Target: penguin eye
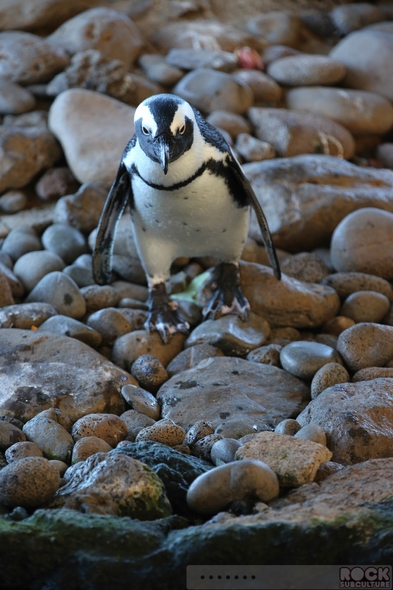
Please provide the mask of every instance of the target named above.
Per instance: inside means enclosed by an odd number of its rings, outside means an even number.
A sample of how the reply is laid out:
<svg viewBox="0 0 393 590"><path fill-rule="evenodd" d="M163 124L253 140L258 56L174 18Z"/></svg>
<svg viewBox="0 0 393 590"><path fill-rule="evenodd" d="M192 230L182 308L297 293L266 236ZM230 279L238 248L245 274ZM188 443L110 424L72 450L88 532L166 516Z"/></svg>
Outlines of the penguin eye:
<svg viewBox="0 0 393 590"><path fill-rule="evenodd" d="M142 130L143 134L148 135L150 134L150 130L145 126L142 126Z"/></svg>
<svg viewBox="0 0 393 590"><path fill-rule="evenodd" d="M185 133L186 127L184 124L183 126L179 128L178 133L178 134L183 135Z"/></svg>

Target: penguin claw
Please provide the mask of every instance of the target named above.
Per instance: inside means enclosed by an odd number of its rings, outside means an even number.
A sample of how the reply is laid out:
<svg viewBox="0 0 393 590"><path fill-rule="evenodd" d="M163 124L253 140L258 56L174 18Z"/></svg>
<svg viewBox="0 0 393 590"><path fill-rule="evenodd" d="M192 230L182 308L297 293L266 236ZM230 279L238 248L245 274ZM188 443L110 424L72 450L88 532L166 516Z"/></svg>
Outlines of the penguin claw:
<svg viewBox="0 0 393 590"><path fill-rule="evenodd" d="M208 319L217 319L222 316L232 314L239 316L243 321L247 321L250 311L250 306L248 301L243 294L239 287L235 289L231 305L227 305L225 302L226 297L224 291L219 288L217 288L207 306L203 310L203 317L204 321Z"/></svg>
<svg viewBox="0 0 393 590"><path fill-rule="evenodd" d="M144 326L148 332L157 331L165 344L167 344L173 335L177 333L183 333L188 334L190 329L188 322L182 319L179 315L176 310L172 309L168 306L159 309L155 309L150 312Z"/></svg>

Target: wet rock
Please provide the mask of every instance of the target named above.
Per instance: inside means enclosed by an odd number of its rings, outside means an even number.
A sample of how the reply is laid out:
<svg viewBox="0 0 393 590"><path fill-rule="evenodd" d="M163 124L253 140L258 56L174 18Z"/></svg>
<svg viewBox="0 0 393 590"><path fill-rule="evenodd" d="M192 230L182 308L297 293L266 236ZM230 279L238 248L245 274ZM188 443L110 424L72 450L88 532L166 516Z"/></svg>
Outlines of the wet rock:
<svg viewBox="0 0 393 590"><path fill-rule="evenodd" d="M0 328L17 328L30 330L32 326L37 327L49 318L57 314L56 309L51 305L44 303L24 303L3 307L0 311Z"/></svg>
<svg viewBox="0 0 393 590"><path fill-rule="evenodd" d="M0 470L0 503L10 508L18 506L22 506L26 508L36 508L45 505L53 496L59 487L60 481L60 476L58 470L47 459L40 457L26 457L10 464Z"/></svg>
<svg viewBox="0 0 393 590"><path fill-rule="evenodd" d="M154 425L146 427L139 432L136 437L136 442L140 442L148 440L161 443L170 446L178 445L183 443L186 433L183 428L172 420L168 419L163 419L156 422Z"/></svg>
<svg viewBox="0 0 393 590"><path fill-rule="evenodd" d="M56 407L67 413L73 421L89 413L107 412L121 414L124 410L124 403L120 394L121 386L127 383L136 383L132 376L114 365L88 346L69 337L12 328L0 330L0 361L2 368L0 379L0 411L15 416L24 421L29 420L39 412L47 408Z"/></svg>
<svg viewBox="0 0 393 590"><path fill-rule="evenodd" d="M322 55L294 55L280 58L269 64L267 72L277 83L289 86L311 86L335 84L341 80L345 74L345 67L341 62Z"/></svg>
<svg viewBox="0 0 393 590"><path fill-rule="evenodd" d="M157 395L158 400L162 406L162 417L170 419L188 429L199 420L208 420L215 427L228 419L248 419L259 428L266 428L268 423L273 427L280 421L299 411L308 395L308 388L303 382L280 369L266 365L262 365L241 359L229 357L219 357L204 360L195 367L174 376L162 386Z"/></svg>
<svg viewBox="0 0 393 590"><path fill-rule="evenodd" d="M77 319L83 317L86 311L86 303L76 284L71 278L60 272L56 271L48 274L40 280L30 293L26 299L26 303L35 302L39 302L48 303L54 307L60 314Z"/></svg>
<svg viewBox="0 0 393 590"><path fill-rule="evenodd" d="M310 154L321 153L327 155L339 156L340 158L349 159L354 155L355 145L352 135L341 125L326 117L309 113L300 113L294 110L256 107L251 107L247 114L255 128L256 136L261 140L271 144L279 156L286 157L302 154Z"/></svg>
<svg viewBox="0 0 393 590"><path fill-rule="evenodd" d="M192 483L187 494L188 505L197 512L204 514L215 514L233 502L251 498L259 501L268 502L279 495L279 486L277 477L270 467L261 461L247 460L239 462L234 462L219 466L200 476Z"/></svg>
<svg viewBox="0 0 393 590"><path fill-rule="evenodd" d="M116 100L93 91L81 89L71 89L62 93L55 100L51 107L49 117L49 126L61 143L70 168L75 177L82 183L93 182L102 185L106 188L110 187L116 175L119 163L123 150L133 134L133 127L134 109Z"/></svg>
<svg viewBox="0 0 393 590"><path fill-rule="evenodd" d="M353 293L363 291L371 291L380 293L387 297L391 302L393 299L393 290L391 284L386 280L373 274L371 274L360 272L337 272L323 278L321 282L334 288L342 300L345 299Z"/></svg>
<svg viewBox="0 0 393 590"><path fill-rule="evenodd" d="M248 21L247 26L250 33L263 37L270 45L275 44L279 44L286 45L290 47L297 47L299 42L300 30L300 20L298 16L282 11L271 11L257 16Z"/></svg>
<svg viewBox="0 0 393 590"><path fill-rule="evenodd" d="M16 442L6 449L5 454L6 459L8 463L11 463L27 457L43 457L43 453L39 446L35 443L30 441L22 441L20 442Z"/></svg>
<svg viewBox="0 0 393 590"><path fill-rule="evenodd" d="M243 115L253 103L253 95L251 89L244 83L240 83L228 74L221 72L203 68L199 68L187 74L178 82L174 89L174 93L186 100L205 113L210 113L215 110L226 110Z"/></svg>
<svg viewBox="0 0 393 590"><path fill-rule="evenodd" d="M393 108L389 101L378 94L371 92L338 88L329 88L316 87L312 88L298 88L290 90L286 96L286 105L291 109L312 112L318 115L327 116L344 126L352 133L356 135L365 134L378 134L387 132L393 124Z"/></svg>
<svg viewBox="0 0 393 590"><path fill-rule="evenodd" d="M181 352L186 338L182 333L175 334L168 344L163 344L160 336L155 332L150 333L140 330L135 331L120 337L114 342L112 357L112 361L119 366L128 369L141 355L150 354L158 358L165 367L175 356Z"/></svg>
<svg viewBox="0 0 393 590"><path fill-rule="evenodd" d="M26 440L26 438L22 430L13 424L11 423L0 420L0 450L4 451L16 443L22 442Z"/></svg>
<svg viewBox="0 0 393 590"><path fill-rule="evenodd" d="M241 447L236 453L236 459L254 459L265 462L276 473L280 486L287 487L297 487L314 480L317 471L320 465L332 458L332 454L325 446L312 441L274 432L260 432L252 440Z"/></svg>
<svg viewBox="0 0 393 590"><path fill-rule="evenodd" d="M280 354L280 361L283 368L284 369L297 377L307 380L312 379L317 371L323 366L329 363L342 363L340 355L331 347L317 342L299 341L297 342L292 342L283 347Z"/></svg>
<svg viewBox="0 0 393 590"><path fill-rule="evenodd" d="M271 78L262 72L255 70L244 70L237 70L233 75L234 78L239 81L248 85L251 89L253 93L255 102L256 104L261 103L276 103L280 101L282 96L282 88Z"/></svg>
<svg viewBox="0 0 393 590"><path fill-rule="evenodd" d="M346 317L353 319L356 323L365 322L372 322L377 323L381 322L390 309L390 301L386 296L380 293L372 291L361 291L353 293L346 298L340 310L340 314Z"/></svg>
<svg viewBox="0 0 393 590"><path fill-rule="evenodd" d="M347 35L352 32L374 23L385 20L384 12L377 6L373 6L371 3L363 2L358 4L352 3L342 6L334 7L330 14L333 24L341 35Z"/></svg>
<svg viewBox="0 0 393 590"><path fill-rule="evenodd" d="M49 250L30 251L21 256L15 263L13 271L17 277L21 280L27 292L32 291L39 281L45 277L49 273L63 270L65 266L63 259L56 253Z"/></svg>
<svg viewBox="0 0 393 590"><path fill-rule="evenodd" d="M140 66L143 70L148 80L166 87L167 86L174 86L184 75L184 71L174 66L168 64L164 56L156 54L146 54L141 55L138 62Z"/></svg>
<svg viewBox="0 0 393 590"><path fill-rule="evenodd" d="M153 355L145 354L136 359L133 363L131 369L131 373L143 388L144 387L147 391L155 394L161 386L168 378L168 374L165 368L159 359Z"/></svg>
<svg viewBox="0 0 393 590"><path fill-rule="evenodd" d="M124 399L133 410L146 415L154 420L158 420L160 418L161 410L160 406L154 396L149 392L139 387L131 385L126 385L122 387L121 393Z"/></svg>
<svg viewBox="0 0 393 590"><path fill-rule="evenodd" d="M9 31L0 33L0 50L3 55L0 68L0 74L2 78L13 82L25 84L32 84L44 82L50 80L52 76L69 64L69 58L66 52L62 49L53 46L39 36L24 32L16 31Z"/></svg>
<svg viewBox="0 0 393 590"><path fill-rule="evenodd" d="M355 372L366 367L383 366L393 357L393 327L369 322L371 323L359 323L341 333L338 339L337 349L344 360L347 367L351 372Z"/></svg>
<svg viewBox="0 0 393 590"><path fill-rule="evenodd" d="M48 131L38 128L26 128L7 126L3 125L0 129L0 153L1 157L0 176L0 191L3 192L8 189L18 188L26 186L34 177L38 173L45 168L53 165L61 157L61 150L53 135Z"/></svg>
<svg viewBox="0 0 393 590"><path fill-rule="evenodd" d="M43 322L38 330L71 337L76 339L94 348L98 348L100 345L103 337L96 331L90 327L85 325L84 323L69 317L60 314L52 317Z"/></svg>
<svg viewBox="0 0 393 590"><path fill-rule="evenodd" d="M224 356L224 353L219 349L209 344L197 344L179 353L166 367L169 378L173 376L173 375L194 367L200 362L205 359L213 357Z"/></svg>
<svg viewBox="0 0 393 590"><path fill-rule="evenodd" d="M128 410L122 414L120 417L126 425L128 434L126 440L129 441L134 441L139 431L148 426L152 426L156 421L144 414L132 409L133 410Z"/></svg>
<svg viewBox="0 0 393 590"><path fill-rule="evenodd" d="M102 439L111 446L114 447L121 441L125 439L127 435L127 429L125 424L117 415L111 414L88 414L75 422L72 428L72 436L75 442L79 440L80 438L90 436L95 436Z"/></svg>
<svg viewBox="0 0 393 590"><path fill-rule="evenodd" d="M342 82L344 87L376 92L389 100L393 99L393 85L391 73L392 64L391 60L391 56L393 45L393 38L389 33L371 30L367 30L355 32L349 35L336 45L330 53L330 57L340 61L346 66L346 74ZM358 60L361 53L362 59Z"/></svg>
<svg viewBox="0 0 393 590"><path fill-rule="evenodd" d="M106 57L123 61L129 69L140 53L143 42L138 30L134 23L123 13L103 7L97 7L86 11L67 21L46 39L52 46L65 49L68 53L72 54L89 49L97 49Z"/></svg>
<svg viewBox="0 0 393 590"><path fill-rule="evenodd" d="M238 448L240 448L241 444L238 440L231 438L222 438L214 443L211 449L211 459L213 463L217 466L227 463L233 462L235 459L235 454Z"/></svg>
<svg viewBox="0 0 393 590"><path fill-rule="evenodd" d="M276 426L274 431L280 434L284 434L292 436L296 434L301 428L300 424L294 419L290 419L290 418L282 421Z"/></svg>
<svg viewBox="0 0 393 590"><path fill-rule="evenodd" d="M112 448L108 443L101 438L94 436L88 436L79 439L75 444L72 451L72 464L87 460L91 456L97 453L108 453Z"/></svg>
<svg viewBox="0 0 393 590"><path fill-rule="evenodd" d="M392 429L391 427L393 418L392 409L391 379L380 378L370 381L363 381L355 383L344 383L328 388L309 404L297 419L302 426L311 423L321 426L326 433L328 446L333 454L332 460L345 464L350 464L365 461L369 459L382 457L391 456L393 445Z"/></svg>
<svg viewBox="0 0 393 590"><path fill-rule="evenodd" d="M372 207L368 207L351 213L342 220L333 233L331 245L331 254L334 267L339 271L348 271L363 272L376 275L389 280L393 278L393 260L391 256L391 229L393 225L393 213Z"/></svg>
<svg viewBox="0 0 393 590"><path fill-rule="evenodd" d="M244 170L263 208L273 234L276 247L293 252L309 251L328 244L333 232L342 219L356 209L372 206L393 211L392 201L393 171L359 167L332 156L304 155L293 158L276 159L262 162L244 164ZM253 216L249 236L260 241L260 230Z"/></svg>
<svg viewBox="0 0 393 590"><path fill-rule="evenodd" d="M86 183L73 195L64 196L57 202L54 213L54 222L67 224L85 233L89 233L97 226L106 197L107 193L98 186L92 183Z"/></svg>
<svg viewBox="0 0 393 590"><path fill-rule="evenodd" d="M59 489L52 503L53 506L69 508L83 512L128 516L142 520L150 520L167 516L172 512L162 481L148 466L123 454L113 455L105 453L97 453L83 462L77 463L73 469L71 477L66 484Z"/></svg>
<svg viewBox="0 0 393 590"><path fill-rule="evenodd" d="M25 424L23 431L27 439L37 444L47 459L54 459L63 461L69 464L71 457L72 449L75 444L71 436L61 424L45 416L37 415Z"/></svg>
<svg viewBox="0 0 393 590"><path fill-rule="evenodd" d="M207 320L194 329L184 345L187 347L191 347L195 345L209 344L218 348L226 354L233 356L242 356L248 354L251 350L260 346L266 341L270 334L270 327L267 321L255 314L251 313L249 319L245 322L241 320L238 316L227 315L221 317L216 320Z"/></svg>
<svg viewBox="0 0 393 590"><path fill-rule="evenodd" d="M348 372L345 367L338 363L332 362L333 363L328 363L321 367L315 374L311 383L311 398L314 399L327 388L340 383L345 383L350 381L350 377Z"/></svg>

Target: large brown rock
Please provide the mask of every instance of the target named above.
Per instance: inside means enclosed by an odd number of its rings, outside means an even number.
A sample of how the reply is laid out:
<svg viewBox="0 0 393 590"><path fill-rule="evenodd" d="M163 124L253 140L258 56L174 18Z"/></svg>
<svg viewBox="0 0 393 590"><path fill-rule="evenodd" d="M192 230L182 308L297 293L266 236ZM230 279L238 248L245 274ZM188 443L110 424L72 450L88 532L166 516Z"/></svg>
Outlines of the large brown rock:
<svg viewBox="0 0 393 590"><path fill-rule="evenodd" d="M226 420L247 420L255 426L255 430L265 430L276 426L281 420L291 417L299 412L309 397L309 389L302 381L279 368L231 357L215 357L201 362L194 368L175 375L160 388L157 398L162 405L162 417L172 420L187 430L199 420L207 420L216 427Z"/></svg>
<svg viewBox="0 0 393 590"><path fill-rule="evenodd" d="M306 407L296 419L303 426L309 423L318 424L324 429L327 437L327 445L333 454L332 460L346 464L351 464L378 458L389 457L393 456L393 379L387 378L381 378L370 381L365 381L354 383L343 383L330 387L324 391Z"/></svg>
<svg viewBox="0 0 393 590"><path fill-rule="evenodd" d="M74 421L89 413L111 413L119 415L124 411L124 404L120 391L122 386L128 383L136 385L137 383L131 375L116 366L85 344L73 338L46 333L15 329L0 329L0 413L8 414L24 421L29 420L43 410L54 407L63 410Z"/></svg>
<svg viewBox="0 0 393 590"><path fill-rule="evenodd" d="M308 251L316 247L329 245L332 233L341 220L352 211L366 207L375 207L393 212L393 172L389 170L362 168L332 156L310 155L304 155L291 158L284 158L261 162L245 164L243 167L265 212L276 246L292 252ZM260 230L253 215L249 235L257 241L261 241Z"/></svg>

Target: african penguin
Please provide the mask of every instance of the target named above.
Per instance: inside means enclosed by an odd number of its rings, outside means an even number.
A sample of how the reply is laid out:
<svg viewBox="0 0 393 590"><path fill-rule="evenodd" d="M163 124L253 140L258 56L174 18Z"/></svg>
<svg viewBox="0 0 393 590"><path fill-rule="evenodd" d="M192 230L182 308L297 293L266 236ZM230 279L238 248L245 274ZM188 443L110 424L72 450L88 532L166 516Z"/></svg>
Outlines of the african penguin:
<svg viewBox="0 0 393 590"><path fill-rule="evenodd" d="M250 207L254 207L275 276L280 280L281 272L269 229L265 217L251 186L223 136L203 118L199 111L178 96L170 94L157 94L143 101L135 111L135 133L124 150L117 175L108 195L99 223L93 260L94 279L99 285L110 282L112 252L117 224L128 202L130 206L135 240L140 258L147 277L149 292L149 315L144 328L158 331L165 343L175 332L188 332L190 326L177 312L177 303L169 299L166 288L172 262L180 256L194 257L213 256L221 261L213 272L213 297L203 311L204 319L218 317L225 314L234 313L246 320L250 305L240 289L239 267L238 263L248 234Z"/></svg>

